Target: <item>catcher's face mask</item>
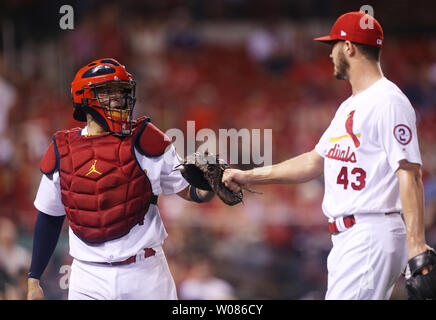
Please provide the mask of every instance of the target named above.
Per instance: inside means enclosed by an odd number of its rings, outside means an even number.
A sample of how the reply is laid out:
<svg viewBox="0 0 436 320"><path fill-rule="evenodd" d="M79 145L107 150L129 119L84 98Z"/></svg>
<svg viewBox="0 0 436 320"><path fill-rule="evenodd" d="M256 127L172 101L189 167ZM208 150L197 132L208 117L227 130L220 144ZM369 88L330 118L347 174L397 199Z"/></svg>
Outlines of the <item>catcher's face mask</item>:
<svg viewBox="0 0 436 320"><path fill-rule="evenodd" d="M94 119L108 131L115 135L122 136L129 136L132 132L132 117L134 106L136 100L135 95L135 88L134 83L122 81L106 81L99 84L94 84L84 88L84 91L91 91L90 98L86 99L86 103L87 111L92 115Z"/></svg>
<svg viewBox="0 0 436 320"><path fill-rule="evenodd" d="M99 108L103 112L100 112L103 116L112 133L114 134L123 136L131 134L132 124L132 117L135 101L134 87L133 87L127 83L115 83L117 84L104 85L95 87L95 99L98 104L92 104L94 107Z"/></svg>

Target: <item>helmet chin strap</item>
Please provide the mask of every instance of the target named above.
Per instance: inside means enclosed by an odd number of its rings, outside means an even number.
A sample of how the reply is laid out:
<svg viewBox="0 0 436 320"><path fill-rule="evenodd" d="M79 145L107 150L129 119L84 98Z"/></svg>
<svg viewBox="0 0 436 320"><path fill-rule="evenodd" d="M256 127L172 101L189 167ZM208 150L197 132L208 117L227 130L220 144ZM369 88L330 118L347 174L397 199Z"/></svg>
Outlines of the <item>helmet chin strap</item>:
<svg viewBox="0 0 436 320"><path fill-rule="evenodd" d="M93 108L87 106L83 106L82 109L85 112L91 115L94 121L96 121L105 131L110 132L111 132L110 128L105 118Z"/></svg>
<svg viewBox="0 0 436 320"><path fill-rule="evenodd" d="M127 136L132 134L131 128L131 121L127 121L125 125L129 126L127 132L125 133L123 132L124 130L121 123L121 127L120 132L119 132L112 130L111 129L108 122L114 120L108 119L103 116L93 108L92 108L88 106L83 106L82 109L85 112L91 115L93 120L99 124L105 131L118 136ZM133 110L130 111L133 112Z"/></svg>

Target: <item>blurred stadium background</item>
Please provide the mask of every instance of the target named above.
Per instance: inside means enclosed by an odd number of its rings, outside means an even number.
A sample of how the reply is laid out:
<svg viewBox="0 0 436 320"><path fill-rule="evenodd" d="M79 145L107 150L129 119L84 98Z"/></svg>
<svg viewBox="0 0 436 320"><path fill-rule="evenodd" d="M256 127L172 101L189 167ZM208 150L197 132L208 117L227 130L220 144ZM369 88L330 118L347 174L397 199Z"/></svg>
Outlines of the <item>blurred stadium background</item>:
<svg viewBox="0 0 436 320"><path fill-rule="evenodd" d="M371 5L385 32L382 66L385 74L407 94L417 112L419 136L424 166L427 236L429 244L436 246L436 43L435 2L420 0L373 1L367 2L344 0L224 0L66 1L4 0L0 4L0 292L0 299L25 299L28 271L36 213L33 202L40 179L39 162L55 131L81 125L72 119L70 84L76 71L86 63L100 57L116 57L134 75L138 83L135 116L147 115L164 131L170 128L186 129L186 120L196 120L196 128L248 128L273 129L273 163L279 162L313 148L339 105L350 93L348 83L333 79L329 47L312 41L312 37L328 33L335 19L342 13L358 10L362 5ZM169 235L164 247L181 299L323 299L326 288L326 258L331 245L325 219L321 211L324 182L320 179L298 186L267 186L259 188L264 194L246 194L245 203L229 209L216 199L207 204L191 204L174 196L160 197L159 204ZM66 223L57 248L41 281L48 299L65 299L68 292L59 285L64 280L61 266L70 264ZM59 9L64 3L74 7L74 30L61 30ZM400 278L392 299L404 299L404 283Z"/></svg>

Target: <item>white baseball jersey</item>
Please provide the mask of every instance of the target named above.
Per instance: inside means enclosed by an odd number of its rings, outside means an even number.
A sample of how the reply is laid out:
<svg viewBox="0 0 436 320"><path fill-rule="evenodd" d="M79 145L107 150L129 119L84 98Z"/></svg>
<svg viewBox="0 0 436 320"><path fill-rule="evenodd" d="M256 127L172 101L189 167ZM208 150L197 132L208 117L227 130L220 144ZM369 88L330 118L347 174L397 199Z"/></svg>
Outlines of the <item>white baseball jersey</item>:
<svg viewBox="0 0 436 320"><path fill-rule="evenodd" d="M399 190L399 183L395 173L399 166L399 161L404 159L412 163L422 164L419 150L416 126L416 116L413 108L408 99L395 84L383 77L365 90L354 96L350 97L341 104L328 128L322 136L315 149L324 159L325 192L322 207L325 215L331 219L352 214L373 212L392 212L401 211L401 206Z"/></svg>
<svg viewBox="0 0 436 320"><path fill-rule="evenodd" d="M136 225L131 229L129 233L120 238L98 244L89 245L76 236L73 231L69 227L69 237L70 255L74 258L82 261L103 262L122 261L136 254L145 248L155 248L161 246L168 235L161 219L157 205L150 204L149 210L145 216L143 225ZM146 170L148 178L152 186L152 190L155 195L164 194L173 194L185 189L189 185L178 170L172 171L180 162L173 145L165 154L158 157L151 158L141 155L135 148L135 153L142 170ZM61 216L66 214L64 206L61 199L60 176L58 171L55 171L51 178L43 175L34 204L37 209L46 214L56 216ZM82 131L82 136L87 134L86 126Z"/></svg>

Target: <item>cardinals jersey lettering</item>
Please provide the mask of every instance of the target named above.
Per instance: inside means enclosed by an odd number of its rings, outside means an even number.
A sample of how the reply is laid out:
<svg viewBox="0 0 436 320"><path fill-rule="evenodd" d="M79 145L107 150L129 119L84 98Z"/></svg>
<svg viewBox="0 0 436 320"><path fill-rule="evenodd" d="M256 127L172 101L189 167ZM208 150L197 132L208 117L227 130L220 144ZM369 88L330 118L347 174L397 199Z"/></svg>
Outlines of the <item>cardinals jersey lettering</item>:
<svg viewBox="0 0 436 320"><path fill-rule="evenodd" d="M382 78L362 92L349 98L341 104L327 130L325 131L315 149L324 159L325 192L322 206L325 215L331 219L345 215L369 212L390 212L401 211L401 206L399 190L399 183L395 173L399 166L399 161L404 159L410 162L422 165L417 136L415 111L407 98L396 85L386 78Z"/></svg>

